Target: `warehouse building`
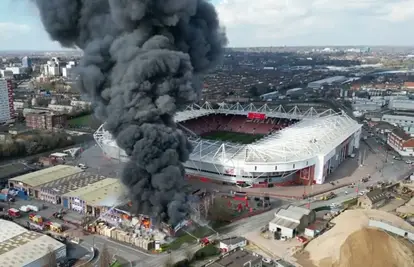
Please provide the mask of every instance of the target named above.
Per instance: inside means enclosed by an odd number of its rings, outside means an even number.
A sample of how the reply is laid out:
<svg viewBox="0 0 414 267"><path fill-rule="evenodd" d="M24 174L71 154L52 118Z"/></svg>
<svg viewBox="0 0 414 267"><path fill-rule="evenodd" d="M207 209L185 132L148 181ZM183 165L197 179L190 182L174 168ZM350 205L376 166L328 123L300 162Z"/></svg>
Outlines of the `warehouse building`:
<svg viewBox="0 0 414 267"><path fill-rule="evenodd" d="M332 77L326 78L321 80L315 81L308 83L308 87L314 89L320 89L322 86L327 85L331 85L337 83L341 83L348 79L344 76L334 76Z"/></svg>
<svg viewBox="0 0 414 267"><path fill-rule="evenodd" d="M400 115L388 114L384 114L381 119L381 120L390 124L401 126L401 127L410 126L414 125L414 116Z"/></svg>
<svg viewBox="0 0 414 267"><path fill-rule="evenodd" d="M21 190L27 192L28 195L36 198L40 198L40 191L39 187L43 185L63 178L68 176L83 172L83 170L77 167L65 165L58 165L38 171L15 177L16 178L9 179L9 187L13 187Z"/></svg>
<svg viewBox="0 0 414 267"><path fill-rule="evenodd" d="M54 239L46 235L40 233L29 231L13 222L4 220L0 220L0 258L1 266L8 267L35 267L52 266L51 262L54 258L58 261L66 258L66 246Z"/></svg>
<svg viewBox="0 0 414 267"><path fill-rule="evenodd" d="M80 172L75 174L67 176L61 179L50 182L42 185L37 188L40 192L40 198L41 200L55 204L62 204L62 195L66 194L77 189L82 188L94 183L102 180L106 178L106 177L99 175L86 172Z"/></svg>
<svg viewBox="0 0 414 267"><path fill-rule="evenodd" d="M67 193L61 196L62 202L65 208L74 210L85 214L89 214L97 217L108 210L116 204L124 204L120 203L120 199L125 195L126 191L124 187L118 179L111 178L107 178L100 181L94 183L87 186Z"/></svg>
<svg viewBox="0 0 414 267"><path fill-rule="evenodd" d="M277 212L274 219L269 223L269 230L275 234L276 239L285 238L292 238L305 230L306 227L315 221L316 215L314 211L300 207L290 206L286 209L282 209Z"/></svg>

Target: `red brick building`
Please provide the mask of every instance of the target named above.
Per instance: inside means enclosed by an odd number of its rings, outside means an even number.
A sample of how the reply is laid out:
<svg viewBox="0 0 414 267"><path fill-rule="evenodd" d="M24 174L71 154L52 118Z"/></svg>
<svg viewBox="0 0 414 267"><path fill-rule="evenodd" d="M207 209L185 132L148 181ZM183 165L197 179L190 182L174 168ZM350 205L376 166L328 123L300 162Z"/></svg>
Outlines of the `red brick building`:
<svg viewBox="0 0 414 267"><path fill-rule="evenodd" d="M414 137L412 137L403 130L401 129L395 129L390 133L388 135L387 143L397 152L402 156L413 156L414 154Z"/></svg>
<svg viewBox="0 0 414 267"><path fill-rule="evenodd" d="M25 119L26 121L26 126L33 129L48 130L52 130L65 128L67 125L67 116L64 114L53 114L45 112L46 113L32 113L27 115Z"/></svg>

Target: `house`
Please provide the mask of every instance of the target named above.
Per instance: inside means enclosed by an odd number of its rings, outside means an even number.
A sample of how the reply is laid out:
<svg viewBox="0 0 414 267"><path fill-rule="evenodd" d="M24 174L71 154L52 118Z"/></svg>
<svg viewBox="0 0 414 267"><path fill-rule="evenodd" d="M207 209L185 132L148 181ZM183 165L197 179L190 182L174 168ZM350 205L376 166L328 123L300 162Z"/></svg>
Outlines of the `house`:
<svg viewBox="0 0 414 267"><path fill-rule="evenodd" d="M386 204L387 199L387 195L383 191L379 189L375 189L375 190L369 192L362 196L358 196L358 206L365 209L373 209L378 208Z"/></svg>
<svg viewBox="0 0 414 267"><path fill-rule="evenodd" d="M281 237L292 238L299 233L304 231L306 227L312 223L315 219L315 212L301 207L290 206L286 209L282 209L277 212L274 219L269 223L269 230L275 234L276 239L280 239Z"/></svg>
<svg viewBox="0 0 414 267"><path fill-rule="evenodd" d="M244 250L238 250L231 253L229 253L220 258L211 264L207 265L210 267L240 267L244 266L253 267L263 267L262 258L254 255Z"/></svg>
<svg viewBox="0 0 414 267"><path fill-rule="evenodd" d="M247 241L245 238L241 237L231 237L233 238L229 238L221 240L219 246L220 250L224 252L228 252L233 250L237 248L245 247L247 245Z"/></svg>

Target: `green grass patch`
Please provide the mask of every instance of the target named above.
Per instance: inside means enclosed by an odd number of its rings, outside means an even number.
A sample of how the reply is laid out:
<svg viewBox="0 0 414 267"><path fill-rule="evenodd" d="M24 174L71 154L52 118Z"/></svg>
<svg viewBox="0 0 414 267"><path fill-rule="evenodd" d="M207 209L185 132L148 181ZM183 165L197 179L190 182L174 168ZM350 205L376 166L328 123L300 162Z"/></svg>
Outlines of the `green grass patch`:
<svg viewBox="0 0 414 267"><path fill-rule="evenodd" d="M201 135L203 139L218 141L222 141L235 143L242 144L249 144L254 142L262 138L265 135L257 134L250 134L233 132L219 131L215 131L217 132L212 132Z"/></svg>
<svg viewBox="0 0 414 267"><path fill-rule="evenodd" d="M86 115L74 118L69 120L68 123L71 126L80 127L84 127L89 126L90 123L92 119L92 115L90 114L91 115Z"/></svg>
<svg viewBox="0 0 414 267"><path fill-rule="evenodd" d="M345 208L347 208L352 206L357 205L358 199L359 198L353 198L351 199L350 199L346 201L343 202L344 209Z"/></svg>
<svg viewBox="0 0 414 267"><path fill-rule="evenodd" d="M180 248L182 244L188 243L189 244L193 244L199 241L195 238L202 238L214 234L214 231L207 227L200 227L192 231L188 234L184 232L183 235L182 235L178 237L173 241L171 243L162 245L161 247L163 251L168 250L175 250Z"/></svg>
<svg viewBox="0 0 414 267"><path fill-rule="evenodd" d="M112 267L122 267L122 264L120 262L116 261L114 262L109 266Z"/></svg>

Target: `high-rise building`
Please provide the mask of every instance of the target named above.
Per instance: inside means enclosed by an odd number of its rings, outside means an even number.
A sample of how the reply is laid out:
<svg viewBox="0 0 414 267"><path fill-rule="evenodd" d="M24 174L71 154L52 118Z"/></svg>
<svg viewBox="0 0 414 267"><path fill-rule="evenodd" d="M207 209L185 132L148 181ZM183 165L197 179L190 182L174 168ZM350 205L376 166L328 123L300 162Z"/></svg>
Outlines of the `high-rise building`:
<svg viewBox="0 0 414 267"><path fill-rule="evenodd" d="M5 79L0 79L0 123L4 123L10 121L14 116L13 94L13 85L11 80Z"/></svg>
<svg viewBox="0 0 414 267"><path fill-rule="evenodd" d="M32 62L30 58L26 56L24 58L23 56L22 62L22 66L25 68L31 68L32 66Z"/></svg>

